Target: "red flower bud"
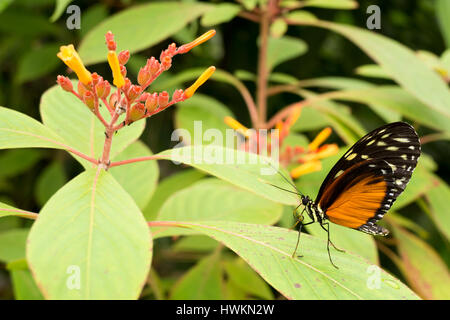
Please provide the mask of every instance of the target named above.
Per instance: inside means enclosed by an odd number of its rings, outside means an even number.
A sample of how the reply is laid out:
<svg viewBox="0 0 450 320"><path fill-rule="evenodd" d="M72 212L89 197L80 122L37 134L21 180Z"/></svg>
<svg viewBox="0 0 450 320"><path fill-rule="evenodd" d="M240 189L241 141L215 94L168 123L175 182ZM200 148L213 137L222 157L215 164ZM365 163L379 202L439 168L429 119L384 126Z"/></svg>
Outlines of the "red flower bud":
<svg viewBox="0 0 450 320"><path fill-rule="evenodd" d="M131 85L128 91L127 92L127 96L129 101L131 102L135 100L139 95L141 91L141 90L140 86L135 85Z"/></svg>
<svg viewBox="0 0 450 320"><path fill-rule="evenodd" d="M145 106L148 112L150 113L154 111L157 107L158 103L158 94L156 93L152 93L154 94L149 94L145 102Z"/></svg>
<svg viewBox="0 0 450 320"><path fill-rule="evenodd" d="M87 87L80 81L79 80L77 87L78 89L78 93L82 98L86 92L90 90L91 89Z"/></svg>
<svg viewBox="0 0 450 320"><path fill-rule="evenodd" d="M123 92L128 92L129 89L131 85L131 81L127 78L125 78L125 82L123 86L122 87Z"/></svg>
<svg viewBox="0 0 450 320"><path fill-rule="evenodd" d="M111 87L108 81L104 80L106 81L101 81L97 84L96 88L97 96L102 99L103 99L107 98L110 92Z"/></svg>
<svg viewBox="0 0 450 320"><path fill-rule="evenodd" d="M158 97L158 104L160 108L162 108L166 107L169 101L169 96L167 92L165 91L164 91L160 93Z"/></svg>
<svg viewBox="0 0 450 320"><path fill-rule="evenodd" d="M99 84L99 81L103 80L103 78L95 72L94 73L93 72L91 76L92 78L93 83L95 86L98 82Z"/></svg>
<svg viewBox="0 0 450 320"><path fill-rule="evenodd" d="M138 78L137 79L138 83L142 86L144 85L150 80L151 76L151 75L148 68L146 67L142 67L144 68L141 68L138 74Z"/></svg>
<svg viewBox="0 0 450 320"><path fill-rule="evenodd" d="M175 90L172 97L172 101L177 101L181 100L182 96L183 98L184 91L181 89L177 89L179 90Z"/></svg>
<svg viewBox="0 0 450 320"><path fill-rule="evenodd" d="M95 102L94 95L91 91L87 91L83 96L83 100L86 105L92 110L95 108Z"/></svg>
<svg viewBox="0 0 450 320"><path fill-rule="evenodd" d="M170 56L166 56L161 60L161 64L164 70L168 70L171 66L172 64L172 58Z"/></svg>
<svg viewBox="0 0 450 320"><path fill-rule="evenodd" d="M129 123L131 123L140 119L146 114L146 110L145 106L141 103L137 103L133 105L132 105L130 110L129 117Z"/></svg>
<svg viewBox="0 0 450 320"><path fill-rule="evenodd" d="M127 73L127 70L125 66L121 65L120 68L121 74L124 76L122 77L126 77Z"/></svg>
<svg viewBox="0 0 450 320"><path fill-rule="evenodd" d="M71 92L73 91L73 85L69 78L62 76L58 75L57 78L57 82L61 87L62 89L66 91Z"/></svg>
<svg viewBox="0 0 450 320"><path fill-rule="evenodd" d="M145 92L140 95L142 96L140 96L138 101L146 101L146 100L150 94L146 92Z"/></svg>
<svg viewBox="0 0 450 320"><path fill-rule="evenodd" d="M160 67L160 63L153 57L151 57L151 58L147 60L147 65L149 69L151 76L153 76L159 71Z"/></svg>
<svg viewBox="0 0 450 320"><path fill-rule="evenodd" d="M129 50L122 50L118 55L119 62L121 65L125 65L128 61L130 57L130 53Z"/></svg>
<svg viewBox="0 0 450 320"><path fill-rule="evenodd" d="M114 36L111 31L108 31L105 35L106 43L109 51L110 50L115 51L116 49L116 42L114 40Z"/></svg>
<svg viewBox="0 0 450 320"><path fill-rule="evenodd" d="M115 109L117 106L118 98L116 93L115 93L111 94L111 95L109 99L109 104L112 109Z"/></svg>

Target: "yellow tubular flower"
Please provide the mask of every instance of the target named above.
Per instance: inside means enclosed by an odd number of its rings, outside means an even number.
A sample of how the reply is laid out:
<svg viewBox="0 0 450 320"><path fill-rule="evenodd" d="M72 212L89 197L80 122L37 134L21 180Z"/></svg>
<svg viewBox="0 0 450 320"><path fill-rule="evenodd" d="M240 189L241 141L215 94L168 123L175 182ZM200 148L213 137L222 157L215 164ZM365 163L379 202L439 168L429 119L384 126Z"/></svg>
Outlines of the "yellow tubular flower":
<svg viewBox="0 0 450 320"><path fill-rule="evenodd" d="M318 152L305 155L302 159L305 162L307 162L322 159L337 154L339 150L338 146L335 144L329 144L327 145L326 145L318 151Z"/></svg>
<svg viewBox="0 0 450 320"><path fill-rule="evenodd" d="M113 82L116 87L121 88L125 83L125 81L120 69L120 66L119 61L117 55L115 51L110 50L107 56L108 62L112 71L113 75Z"/></svg>
<svg viewBox="0 0 450 320"><path fill-rule="evenodd" d="M82 83L86 85L92 82L92 78L91 74L85 67L74 47L71 43L70 45L66 46L60 46L60 52L57 53L57 57L61 59L67 66L75 72L78 78Z"/></svg>
<svg viewBox="0 0 450 320"><path fill-rule="evenodd" d="M322 144L331 134L332 130L329 126L321 131L309 145L308 147L310 151L314 151L317 150L321 143Z"/></svg>
<svg viewBox="0 0 450 320"><path fill-rule="evenodd" d="M213 37L216 33L217 32L213 29L208 31L193 41L187 44L180 47L182 53L185 53L189 51L193 48L205 42Z"/></svg>
<svg viewBox="0 0 450 320"><path fill-rule="evenodd" d="M321 161L313 161L301 165L297 167L290 172L291 176L291 177L295 179L303 175L321 170L322 166L320 162Z"/></svg>
<svg viewBox="0 0 450 320"><path fill-rule="evenodd" d="M226 116L224 119L225 124L226 124L233 129L240 132L241 133L246 137L248 138L250 136L248 133L248 129L232 117Z"/></svg>
<svg viewBox="0 0 450 320"><path fill-rule="evenodd" d="M213 66L212 66L207 69L207 70L203 72L200 76L195 82L195 83L188 88L184 91L184 96L185 94L186 98L190 98L200 86L210 78L215 71L217 69Z"/></svg>

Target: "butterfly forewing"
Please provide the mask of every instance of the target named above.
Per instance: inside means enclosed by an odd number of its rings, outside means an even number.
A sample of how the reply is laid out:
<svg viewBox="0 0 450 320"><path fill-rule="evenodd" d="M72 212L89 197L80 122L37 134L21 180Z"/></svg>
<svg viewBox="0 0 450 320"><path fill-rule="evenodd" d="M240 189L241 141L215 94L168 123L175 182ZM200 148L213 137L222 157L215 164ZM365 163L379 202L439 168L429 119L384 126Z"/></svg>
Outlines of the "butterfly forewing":
<svg viewBox="0 0 450 320"><path fill-rule="evenodd" d="M418 136L412 126L403 122L396 122L381 127L369 133L352 146L336 164L325 179L317 196L316 203L331 221L338 224L357 229L366 233L386 235L388 231L376 225L376 221L380 220L392 205L398 196L405 188L410 179L420 154L420 145Z"/></svg>

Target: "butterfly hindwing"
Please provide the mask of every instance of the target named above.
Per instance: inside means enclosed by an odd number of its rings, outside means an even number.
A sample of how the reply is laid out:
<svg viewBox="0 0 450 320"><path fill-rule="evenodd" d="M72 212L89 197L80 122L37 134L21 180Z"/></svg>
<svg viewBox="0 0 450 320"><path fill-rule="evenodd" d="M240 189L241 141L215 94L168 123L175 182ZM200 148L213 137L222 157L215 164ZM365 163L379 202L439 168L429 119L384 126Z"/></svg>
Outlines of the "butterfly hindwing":
<svg viewBox="0 0 450 320"><path fill-rule="evenodd" d="M317 198L316 203L332 222L353 228L372 234L387 234L387 230L376 225L376 221L380 220L392 205L398 196L405 188L417 163L420 152L420 145L418 135L409 124L402 122L395 122L376 129L362 138L350 148L332 169L323 182Z"/></svg>

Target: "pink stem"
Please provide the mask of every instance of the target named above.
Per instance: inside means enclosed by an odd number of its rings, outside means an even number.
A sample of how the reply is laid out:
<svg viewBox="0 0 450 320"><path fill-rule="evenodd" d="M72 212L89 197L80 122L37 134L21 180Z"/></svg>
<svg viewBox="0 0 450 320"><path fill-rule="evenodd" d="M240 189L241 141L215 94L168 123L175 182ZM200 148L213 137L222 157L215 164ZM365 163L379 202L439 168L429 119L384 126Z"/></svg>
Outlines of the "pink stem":
<svg viewBox="0 0 450 320"><path fill-rule="evenodd" d="M130 159L125 160L121 161L113 162L109 165L109 167L113 167L128 164L138 162L161 159L161 156L155 155L151 156L148 156Z"/></svg>

